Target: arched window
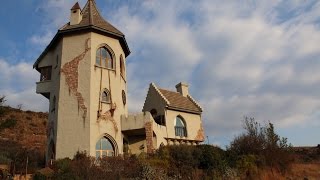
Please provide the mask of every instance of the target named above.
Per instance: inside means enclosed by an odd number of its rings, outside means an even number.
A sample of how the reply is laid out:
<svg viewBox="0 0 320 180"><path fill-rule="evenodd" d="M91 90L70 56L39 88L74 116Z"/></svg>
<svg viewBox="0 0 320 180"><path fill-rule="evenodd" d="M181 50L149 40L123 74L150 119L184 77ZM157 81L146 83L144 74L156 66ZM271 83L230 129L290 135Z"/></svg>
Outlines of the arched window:
<svg viewBox="0 0 320 180"><path fill-rule="evenodd" d="M122 55L120 57L120 72L123 77L125 76L125 67Z"/></svg>
<svg viewBox="0 0 320 180"><path fill-rule="evenodd" d="M106 103L110 103L110 92L106 89L105 88L101 95L101 101Z"/></svg>
<svg viewBox="0 0 320 180"><path fill-rule="evenodd" d="M186 126L185 122L181 116L177 116L175 122L175 135L177 136L186 137L187 135Z"/></svg>
<svg viewBox="0 0 320 180"><path fill-rule="evenodd" d="M112 69L114 69L114 60L113 60L111 52L105 47L102 47L98 49L96 53L96 65L107 68Z"/></svg>
<svg viewBox="0 0 320 180"><path fill-rule="evenodd" d="M105 137L100 138L96 144L96 156L97 160L99 158L114 156L115 156L115 149L113 145L109 139Z"/></svg>

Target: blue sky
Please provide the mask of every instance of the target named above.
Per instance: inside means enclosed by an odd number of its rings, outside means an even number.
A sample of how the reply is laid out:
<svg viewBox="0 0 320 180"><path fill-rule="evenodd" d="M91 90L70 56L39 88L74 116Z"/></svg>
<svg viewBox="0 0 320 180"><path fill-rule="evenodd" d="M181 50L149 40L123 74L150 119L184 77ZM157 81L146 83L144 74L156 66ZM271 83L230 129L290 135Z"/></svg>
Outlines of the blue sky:
<svg viewBox="0 0 320 180"><path fill-rule="evenodd" d="M174 85L181 81L189 82L191 95L197 99L204 109L203 119L206 133L210 137L210 142L224 147L238 134L242 131L241 123L244 116L254 117L263 124L269 121L275 124L277 132L288 139L294 145L315 145L319 143L320 131L320 45L320 2L309 0L272 1L266 0L250 1L191 0L182 2L177 0L134 0L130 1L96 0L102 15L125 34L132 53L127 59L128 81L128 99L130 113L141 111L149 83L153 82L161 87L174 90ZM2 24L0 28L0 94L7 95L8 105L15 106L22 104L24 109L47 111L47 100L35 92L35 82L39 80L39 75L31 66L61 26L68 22L70 9L76 0L13 0L3 2L0 8L0 16ZM79 0L82 8L87 0Z"/></svg>

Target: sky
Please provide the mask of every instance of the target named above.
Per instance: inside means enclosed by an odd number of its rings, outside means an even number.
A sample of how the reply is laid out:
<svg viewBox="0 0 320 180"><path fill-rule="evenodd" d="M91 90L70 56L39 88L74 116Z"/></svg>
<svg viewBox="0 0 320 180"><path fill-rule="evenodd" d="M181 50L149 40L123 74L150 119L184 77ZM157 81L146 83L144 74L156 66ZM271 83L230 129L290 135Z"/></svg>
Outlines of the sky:
<svg viewBox="0 0 320 180"><path fill-rule="evenodd" d="M245 116L253 117L262 124L270 122L274 124L277 133L295 146L314 146L320 143L320 28L320 0L288 0L284 1L274 0L243 0L239 1L201 0L96 0L97 5L104 18L125 34L131 53L127 58L128 103L130 112L141 112L149 85L152 81L159 87L175 91L175 85L181 81L189 84L190 93L204 109L203 116L204 127L210 143L224 147L237 135L243 131L242 123ZM32 68L33 64L60 27L69 21L70 9L76 0L12 0L3 2L0 8L1 25L0 30L0 95L6 95L7 105L16 107L21 103L24 110L48 111L48 100L42 96L35 93L35 82L39 81L40 75ZM84 7L86 0L79 0L80 6Z"/></svg>

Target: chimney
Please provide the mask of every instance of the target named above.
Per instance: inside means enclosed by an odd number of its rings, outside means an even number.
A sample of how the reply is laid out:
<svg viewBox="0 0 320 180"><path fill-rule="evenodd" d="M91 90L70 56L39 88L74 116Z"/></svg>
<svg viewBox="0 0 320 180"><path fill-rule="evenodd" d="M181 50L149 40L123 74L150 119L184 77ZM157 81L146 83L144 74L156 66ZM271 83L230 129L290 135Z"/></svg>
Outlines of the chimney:
<svg viewBox="0 0 320 180"><path fill-rule="evenodd" d="M71 9L70 21L70 25L74 25L79 24L82 19L81 11L78 1Z"/></svg>
<svg viewBox="0 0 320 180"><path fill-rule="evenodd" d="M185 97L187 97L188 93L189 95L188 89L189 85L185 83L180 82L180 83L176 85L177 92L178 92Z"/></svg>

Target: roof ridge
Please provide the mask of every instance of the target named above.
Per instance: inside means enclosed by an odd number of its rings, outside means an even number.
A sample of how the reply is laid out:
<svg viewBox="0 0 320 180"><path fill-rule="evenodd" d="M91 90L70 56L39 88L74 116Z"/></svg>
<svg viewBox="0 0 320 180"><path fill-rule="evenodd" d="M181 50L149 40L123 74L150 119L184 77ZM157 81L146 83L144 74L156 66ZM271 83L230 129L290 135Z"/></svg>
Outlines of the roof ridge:
<svg viewBox="0 0 320 180"><path fill-rule="evenodd" d="M169 101L161 92L156 86L153 82L150 84L151 87L152 85L155 89L166 103L168 104L166 105L170 105L170 102Z"/></svg>
<svg viewBox="0 0 320 180"><path fill-rule="evenodd" d="M203 110L201 106L193 99L191 95L188 94L187 96L191 101L193 103L203 112Z"/></svg>
<svg viewBox="0 0 320 180"><path fill-rule="evenodd" d="M159 88L159 90L163 90L168 91L174 93L175 93L182 95L180 93L175 91L161 88Z"/></svg>

